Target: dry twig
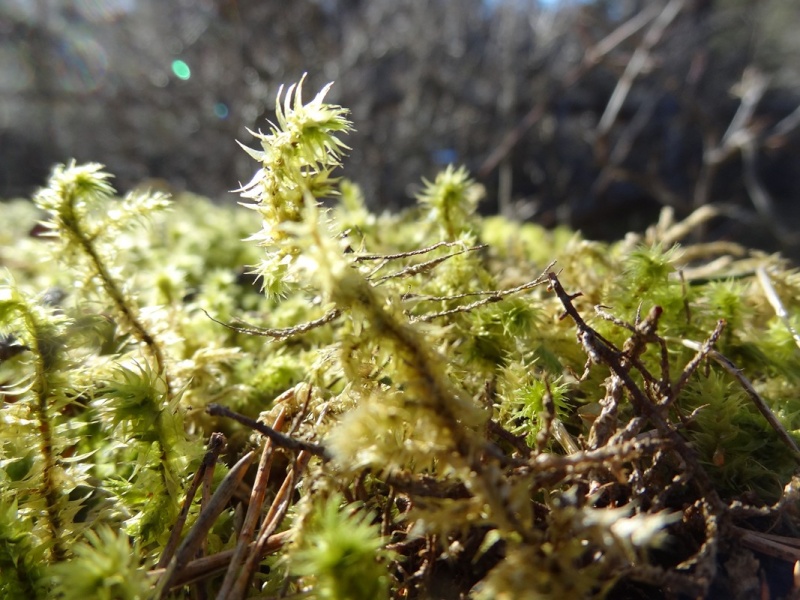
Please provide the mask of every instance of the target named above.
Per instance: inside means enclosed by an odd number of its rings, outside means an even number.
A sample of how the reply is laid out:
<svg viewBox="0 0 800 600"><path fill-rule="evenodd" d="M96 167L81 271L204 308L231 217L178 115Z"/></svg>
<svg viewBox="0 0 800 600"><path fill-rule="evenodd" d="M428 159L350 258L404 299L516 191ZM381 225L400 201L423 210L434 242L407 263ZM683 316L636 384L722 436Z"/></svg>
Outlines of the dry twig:
<svg viewBox="0 0 800 600"><path fill-rule="evenodd" d="M219 591L218 595L223 598L227 598L232 589L240 568L250 547L258 519L261 513L274 454L272 441L268 438L265 442L255 479L253 485L245 519L240 530L235 551L229 563L227 572ZM285 411L281 409L272 427L276 430L282 427Z"/></svg>
<svg viewBox="0 0 800 600"><path fill-rule="evenodd" d="M254 457L253 453L249 452L243 456L229 472L223 480L208 502L201 511L194 525L178 548L177 552L170 561L158 583L154 594L154 598L165 598L172 586L177 573L180 573L189 561L195 554L219 515L225 507L233 494L237 486L244 476Z"/></svg>
<svg viewBox="0 0 800 600"><path fill-rule="evenodd" d="M329 310L326 314L319 318L293 327L278 329L262 328L248 323L240 319L235 320L247 326L241 327L229 324L212 317L208 312L202 309L205 315L214 322L239 333L274 338L280 340L306 333L333 321L341 315L341 311L338 309Z"/></svg>
<svg viewBox="0 0 800 600"><path fill-rule="evenodd" d="M170 537L158 562L157 568L165 568L173 556L179 542L181 534L193 500L198 489L205 478L207 471L213 472L214 466L226 443L224 435L220 433L212 433L208 445L208 449L189 487L180 513L177 520L172 529Z"/></svg>
<svg viewBox="0 0 800 600"><path fill-rule="evenodd" d="M314 443L296 439L281 433L270 427L241 414L220 405L212 403L207 408L208 414L212 416L220 416L232 419L260 433L271 440L276 445L294 451L306 451L313 455L329 458L325 448L321 445Z"/></svg>

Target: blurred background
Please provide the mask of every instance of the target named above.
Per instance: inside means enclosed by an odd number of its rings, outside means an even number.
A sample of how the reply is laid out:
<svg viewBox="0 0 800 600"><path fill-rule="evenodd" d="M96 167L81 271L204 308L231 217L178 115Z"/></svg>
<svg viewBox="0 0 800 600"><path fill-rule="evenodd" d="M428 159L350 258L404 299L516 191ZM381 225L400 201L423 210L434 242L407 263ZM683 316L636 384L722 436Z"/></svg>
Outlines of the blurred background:
<svg viewBox="0 0 800 600"><path fill-rule="evenodd" d="M351 109L357 131L346 141L352 148L343 173L361 185L373 210L396 209L411 202L423 176L429 178L449 163L464 164L488 190L482 211L576 228L591 238L613 239L653 223L665 205L683 217L702 205L714 204L721 214L702 230L706 239L728 239L800 258L800 2L789 0L599 0L593 1L475 0L1 0L0 5L0 198L27 196L45 181L52 164L72 159L105 163L122 191L143 183L177 192L185 190L229 202L238 198L228 191L251 178L256 166L234 141L253 145L246 128L267 130L279 85L295 83L307 71L305 94L309 100L324 83L336 81L328 99Z"/></svg>

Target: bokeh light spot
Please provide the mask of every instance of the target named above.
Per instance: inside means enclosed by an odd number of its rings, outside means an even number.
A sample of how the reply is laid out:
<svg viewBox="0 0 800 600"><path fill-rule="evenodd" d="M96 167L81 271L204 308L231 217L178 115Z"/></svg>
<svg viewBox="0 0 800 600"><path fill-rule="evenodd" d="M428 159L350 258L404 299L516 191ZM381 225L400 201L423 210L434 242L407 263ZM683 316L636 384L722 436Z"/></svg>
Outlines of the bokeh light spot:
<svg viewBox="0 0 800 600"><path fill-rule="evenodd" d="M188 80L191 76L191 71L187 63L182 60L177 59L173 61L171 66L172 70L176 77L182 80Z"/></svg>
<svg viewBox="0 0 800 600"><path fill-rule="evenodd" d="M214 105L213 111L215 115L220 119L226 119L229 114L229 109L227 105L223 102L219 102Z"/></svg>

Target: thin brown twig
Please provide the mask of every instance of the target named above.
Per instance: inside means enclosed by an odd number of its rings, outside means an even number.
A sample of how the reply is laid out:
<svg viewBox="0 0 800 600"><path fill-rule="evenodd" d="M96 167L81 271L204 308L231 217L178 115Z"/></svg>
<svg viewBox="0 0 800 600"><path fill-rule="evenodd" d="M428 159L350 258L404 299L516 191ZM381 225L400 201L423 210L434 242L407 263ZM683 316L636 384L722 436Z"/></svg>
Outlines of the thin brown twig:
<svg viewBox="0 0 800 600"><path fill-rule="evenodd" d="M217 323L231 330L244 334L275 338L280 340L306 333L333 321L341 315L340 309L332 309L320 318L292 327L279 329L263 328L254 325L237 318L236 321L246 325L246 327L241 327L221 321L211 316L205 309L201 309L208 318Z"/></svg>
<svg viewBox="0 0 800 600"><path fill-rule="evenodd" d="M173 579L186 565L195 554L219 515L225 507L236 487L243 478L253 459L253 452L249 452L240 459L228 473L212 496L209 502L202 509L193 527L188 533L167 566L156 587L154 598L165 598L172 586Z"/></svg>
<svg viewBox="0 0 800 600"><path fill-rule="evenodd" d="M685 367L679 379L673 387L672 391L672 395L663 402L664 407L672 404L680 393L696 370L705 358L711 354L714 345L718 340L724 328L725 324L725 320L719 320L714 330L711 335L702 345L698 345L696 349L697 353Z"/></svg>
<svg viewBox="0 0 800 600"><path fill-rule="evenodd" d="M487 292L489 295L482 299L469 304L460 306L440 312L426 314L409 318L410 322L429 322L435 319L463 312L469 312L482 306L501 301L507 296L525 291L548 282L546 273L553 267L556 261L552 261L545 269L543 273L534 280L510 289Z"/></svg>
<svg viewBox="0 0 800 600"><path fill-rule="evenodd" d="M525 440L525 436L518 436L508 430L494 420L489 420L487 424L488 432L493 435L497 436L500 440L509 444L524 458L528 458L532 455L533 451L527 444Z"/></svg>
<svg viewBox="0 0 800 600"><path fill-rule="evenodd" d="M763 532L752 532L758 534L759 537L779 543L796 549L800 552L800 538L774 534ZM742 528L735 527L735 530Z"/></svg>
<svg viewBox="0 0 800 600"><path fill-rule="evenodd" d="M414 276L432 269L447 260L456 256L486 248L487 244L479 244L479 245L468 247L444 256L435 258L427 261L409 266L397 272L377 278L374 283L378 284L391 279Z"/></svg>
<svg viewBox="0 0 800 600"><path fill-rule="evenodd" d="M200 508L207 506L211 499L212 495L212 489L214 481L213 480L215 469L213 464L211 468L206 470L203 475L200 502ZM205 555L207 551L207 538L204 538L197 554L197 558Z"/></svg>
<svg viewBox="0 0 800 600"><path fill-rule="evenodd" d="M571 301L581 293L569 295L564 289L555 273L548 273L551 287L561 302L565 310L564 316L569 316L575 324L578 331L579 341L590 358L591 362L605 364L621 382L627 391L632 404L637 413L650 421L664 437L668 439L694 475L694 479L703 493L716 511L723 511L725 507L710 478L700 464L694 452L687 442L661 413L661 407L654 405L638 386L629 373L629 369L620 364L621 353L601 337L595 330L588 326Z"/></svg>
<svg viewBox="0 0 800 600"><path fill-rule="evenodd" d="M800 550L797 546L800 541L792 538L785 538L743 529L739 527L733 527L733 531L739 534L739 539L743 546L764 554L770 556L792 563L800 561Z"/></svg>
<svg viewBox="0 0 800 600"><path fill-rule="evenodd" d="M479 297L494 296L500 293L496 290L480 290L478 291L442 296L434 296L410 293L405 293L400 296L401 301L426 302L440 302L457 300L472 297Z"/></svg>
<svg viewBox="0 0 800 600"><path fill-rule="evenodd" d="M645 451L664 447L668 441L651 433L644 433L633 439L609 444L598 449L577 451L568 455L561 455L549 453L543 453L531 458L530 464L537 470L570 470L595 468L599 464L604 464L610 461L627 462L634 458L642 455Z"/></svg>
<svg viewBox="0 0 800 600"><path fill-rule="evenodd" d="M229 596L218 596L216 600L238 600L244 597L264 552L264 548L285 516L291 502L291 496L300 474L304 469L313 454L307 451L302 451L298 455L292 468L286 476L282 485L263 520L262 528L257 541L255 549L247 558Z"/></svg>
<svg viewBox="0 0 800 600"><path fill-rule="evenodd" d="M213 403L208 405L207 410L208 414L212 416L220 416L232 419L260 433L271 440L276 445L294 451L307 451L312 454L326 459L330 458L324 446L314 443L301 440L285 435L266 425L218 404Z"/></svg>
<svg viewBox="0 0 800 600"><path fill-rule="evenodd" d="M460 241L453 242L441 241L430 246L410 251L385 255L377 254L359 255L354 258L354 262L370 261L377 260L390 260L410 257L413 256L425 254L441 247L450 247L458 245L463 245Z"/></svg>
<svg viewBox="0 0 800 600"><path fill-rule="evenodd" d="M556 419L556 411L549 379L544 376L545 392L542 398L543 409L541 419L541 427L536 436L536 450L537 454L542 454L551 438L551 430Z"/></svg>
<svg viewBox="0 0 800 600"><path fill-rule="evenodd" d="M401 492L416 498L433 498L464 499L472 497L472 491L461 481L443 481L428 475L413 475L399 472L384 474L383 478L386 483Z"/></svg>
<svg viewBox="0 0 800 600"><path fill-rule="evenodd" d="M390 534L390 529L393 522L392 510L394 506L396 495L396 491L394 487L390 486L385 500L384 509L382 512L381 525L381 535L388 538Z"/></svg>
<svg viewBox="0 0 800 600"><path fill-rule="evenodd" d="M206 471L213 468L226 444L225 436L221 433L216 432L211 434L208 445L208 449L187 490L185 499L180 513L173 527L168 541L157 564L157 568L164 568L172 558L177 547L192 503L197 491L204 479Z"/></svg>
<svg viewBox="0 0 800 600"><path fill-rule="evenodd" d="M274 448L271 440L267 438L264 445L255 479L253 485L246 515L238 536L237 545L228 567L225 577L219 591L221 597L226 598L231 591L253 537L254 532L262 509L274 454ZM275 419L273 426L276 430L281 428L284 421L285 409L282 408Z"/></svg>
<svg viewBox="0 0 800 600"><path fill-rule="evenodd" d="M287 474L281 487L278 491L261 523L261 529L253 551L246 558L229 594L218 593L218 600L236 600L243 599L246 595L246 591L253 578L264 551L263 549L285 516L291 502L292 494L301 473L312 456L310 452L304 450L299 453L291 469ZM293 432L305 415L311 398L312 388L308 385L302 410L290 428L289 433ZM317 422L318 426L325 416L325 410L319 417Z"/></svg>
<svg viewBox="0 0 800 600"><path fill-rule="evenodd" d="M376 254L362 255L355 257L354 262L360 262L377 260L381 262L366 276L369 280L391 260L405 258L429 253L439 248L443 247L464 246L463 242L457 241L451 242L443 241L430 246L410 251L385 255ZM473 247L464 249L459 252L424 263L413 265L402 271L385 276L377 280L378 283L388 279L410 275L417 274L413 269L423 270L435 265L450 257L469 251L484 249L487 245L483 244Z"/></svg>
<svg viewBox="0 0 800 600"><path fill-rule="evenodd" d="M300 410L293 421L287 433L289 436L293 436L308 413L308 409L312 396L313 386L309 384L304 384L302 383L295 386L295 396L299 388L304 388L305 394Z"/></svg>
<svg viewBox="0 0 800 600"><path fill-rule="evenodd" d="M629 363L635 367L642 375L647 383L656 388L660 393L665 394L669 393L670 383L668 352L664 340L655 333L663 310L660 306L654 305L643 320L640 314L641 304L637 312L635 326L622 320L607 312L601 304L595 307L595 312L602 318L632 332L632 334L625 342L622 350L621 363L624 367ZM658 344L661 352L661 379L656 379L641 361L641 356L650 344Z"/></svg>
<svg viewBox="0 0 800 600"><path fill-rule="evenodd" d="M181 572L176 574L171 584L171 589L196 582L214 575L226 569L236 549L231 549L193 560L188 563ZM264 549L262 557L281 549L291 537L290 530L271 535ZM162 568L156 568L148 571L148 576L158 579L162 577L166 569ZM252 541L248 548L253 551L257 544Z"/></svg>
<svg viewBox="0 0 800 600"><path fill-rule="evenodd" d="M788 508L794 510L800 500L800 478L795 475L790 482L785 485L782 494L775 504L768 506L760 506L746 505L740 500L734 500L730 506L730 513L734 516L738 518L767 517L774 518L782 513Z"/></svg>
<svg viewBox="0 0 800 600"><path fill-rule="evenodd" d="M720 531L720 522L717 511L704 499L700 499L695 502L695 509L699 509L705 521L705 539L695 554L677 565L677 569L683 571L692 570L695 579L703 584L703 591L697 598L705 598L716 573L718 558Z"/></svg>

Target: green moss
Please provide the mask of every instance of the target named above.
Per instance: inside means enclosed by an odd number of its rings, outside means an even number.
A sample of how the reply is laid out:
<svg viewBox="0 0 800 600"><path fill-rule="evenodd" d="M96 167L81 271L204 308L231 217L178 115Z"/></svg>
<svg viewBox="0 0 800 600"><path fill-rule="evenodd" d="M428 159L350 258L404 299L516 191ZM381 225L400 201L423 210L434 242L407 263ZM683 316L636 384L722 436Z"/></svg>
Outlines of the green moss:
<svg viewBox="0 0 800 600"><path fill-rule="evenodd" d="M377 526L370 524L370 514L355 512L352 507L340 507L341 497L334 496L319 504L304 523L300 543L291 556L291 571L316 583L319 598L330 600L377 600L388 597L389 583L387 564L391 554L383 549L385 541L381 538Z"/></svg>
<svg viewBox="0 0 800 600"><path fill-rule="evenodd" d="M337 178L350 125L345 109L324 102L325 89L307 104L293 85L278 103L278 120L250 152L261 168L243 192L251 211L185 195L173 202L149 193L117 198L99 164L59 166L36 203L9 206L25 227L0 223L0 261L9 272L0 291L0 592L13 597L141 597L166 581L163 569L179 577L189 560L174 545L201 521L211 493L229 484L227 467L264 439L244 425L205 411L215 403L272 426L306 443L300 455L289 445L254 469L212 517L207 552L240 551L225 559L243 596L278 592L283 588L318 598L427 597L446 581L452 590L478 598L603 597L618 585L640 581L675 594L703 595L712 583L702 574L715 572L714 589L735 590L716 553L739 539L719 523L755 527L742 517L741 504L794 503L797 462L788 440L800 437L800 352L791 329L800 327L800 276L779 258L752 255L723 263L687 264L681 249L663 247L656 238L607 244L583 240L579 234L474 214L481 191L464 169L450 168L426 185L418 206L400 214L371 214L357 185ZM788 326L777 315L753 271L762 265L788 313ZM702 345L722 318L727 323L713 346L735 365L726 371ZM260 560L246 542L263 534L271 574L255 575ZM204 459L210 434L229 434L228 455ZM788 532L800 522L780 505L763 511ZM755 392L789 433L783 438L752 403ZM252 521L261 528L247 533L244 499L265 493ZM27 236L36 218L44 218L53 239ZM168 541L185 505L187 521L175 543ZM210 594L219 589L222 577L202 572ZM679 541L654 552L668 530ZM555 260L558 280L542 273ZM163 597L184 595L182 583ZM695 571L664 565L699 564ZM747 377L749 391L731 373ZM194 482L202 491L185 498Z"/></svg>

